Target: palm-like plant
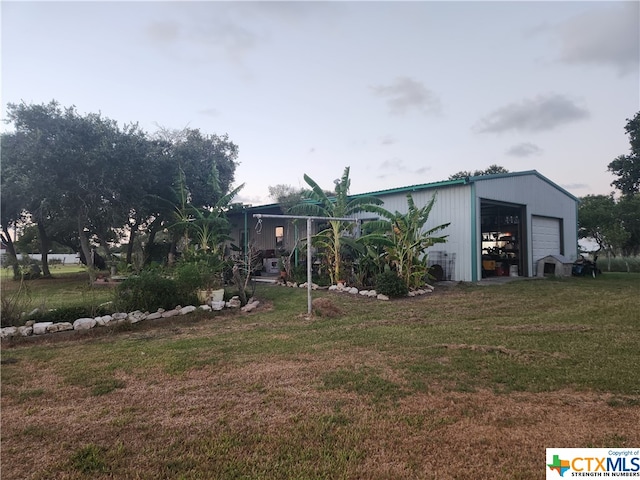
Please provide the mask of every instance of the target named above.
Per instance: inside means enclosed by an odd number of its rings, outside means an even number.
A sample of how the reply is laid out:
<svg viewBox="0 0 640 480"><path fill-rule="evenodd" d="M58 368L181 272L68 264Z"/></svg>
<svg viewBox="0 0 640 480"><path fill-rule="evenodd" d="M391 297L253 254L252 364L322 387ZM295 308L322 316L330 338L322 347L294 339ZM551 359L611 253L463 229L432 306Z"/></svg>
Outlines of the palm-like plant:
<svg viewBox="0 0 640 480"><path fill-rule="evenodd" d="M362 247L343 234L352 230L353 224L342 220L331 220L331 218L345 218L363 211L372 211L384 202L375 197L369 196L348 197L350 185L349 173L350 168L346 167L340 180L336 183L335 196L329 196L315 181L305 174L304 179L311 189L307 201L294 206L289 211L290 213L322 217L327 217L328 227L312 237L313 245L325 252L332 284L341 279L342 271L342 249L343 245L351 246L358 251Z"/></svg>
<svg viewBox="0 0 640 480"><path fill-rule="evenodd" d="M450 223L442 224L427 230L423 230L436 200L436 194L434 194L429 202L421 208L417 207L411 194L407 194L407 213L402 214L398 212L392 213L380 207L375 208L375 211L382 219L368 226L386 233L386 241L381 242L385 247L388 264L393 267L409 288L416 288L420 286L428 272L426 250L433 245L446 242L447 235L441 236L433 236L446 228Z"/></svg>

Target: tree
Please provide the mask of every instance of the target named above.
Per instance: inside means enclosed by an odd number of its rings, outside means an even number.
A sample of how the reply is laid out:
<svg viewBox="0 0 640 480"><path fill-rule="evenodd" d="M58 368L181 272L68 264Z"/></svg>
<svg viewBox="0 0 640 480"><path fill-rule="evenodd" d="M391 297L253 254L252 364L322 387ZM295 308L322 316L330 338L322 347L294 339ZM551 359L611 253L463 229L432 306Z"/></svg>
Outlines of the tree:
<svg viewBox="0 0 640 480"><path fill-rule="evenodd" d="M0 142L2 153L0 196L0 222L2 231L0 238L7 251L8 259L8 265L12 265L14 279L18 279L20 274L14 237L10 232L11 228L16 230L18 225L24 221L26 212L26 202L24 186L22 184L22 176L18 165L19 153L19 143L15 134L3 133Z"/></svg>
<svg viewBox="0 0 640 480"><path fill-rule="evenodd" d="M630 138L630 149L631 153L628 155L621 155L608 164L608 170L619 177L610 184L620 190L624 196L631 195L640 192L640 112L637 112L633 119L627 119L627 123L625 129Z"/></svg>
<svg viewBox="0 0 640 480"><path fill-rule="evenodd" d="M268 187L269 195L280 207L283 212L287 212L292 207L302 202L303 198L308 198L310 192L308 189L300 188L296 188L290 185L282 184L276 184L278 185Z"/></svg>
<svg viewBox="0 0 640 480"><path fill-rule="evenodd" d="M622 245L622 254L628 256L640 254L640 193L636 193L632 195L625 195L618 200L616 207L616 214L622 227L626 233L626 239Z"/></svg>
<svg viewBox="0 0 640 480"><path fill-rule="evenodd" d="M600 195L589 195L580 199L578 214L579 238L589 238L594 240L598 245L598 250L614 256L622 251L624 244L628 241L629 235L620 219L618 212L618 205L612 193L610 196Z"/></svg>
<svg viewBox="0 0 640 480"><path fill-rule="evenodd" d="M304 215L337 218L345 218L364 211L373 211L373 207L382 204L381 200L372 196L365 196L349 197L350 180L349 175L350 168L346 167L340 180L336 183L334 196L329 196L315 181L305 174L304 179L311 189L309 197L312 201L298 204L290 209L290 213ZM343 272L342 265L343 253L342 248L346 243L354 248L360 248L356 243L345 237L345 233L351 231L353 224L349 222L338 220L328 220L326 228L316 234L312 239L313 244L324 252L329 271L329 275L332 283L337 282L347 272Z"/></svg>
<svg viewBox="0 0 640 480"><path fill-rule="evenodd" d="M501 166L494 164L484 170L466 171L460 171L456 173L449 176L448 180L454 180L474 176L509 173L509 170Z"/></svg>

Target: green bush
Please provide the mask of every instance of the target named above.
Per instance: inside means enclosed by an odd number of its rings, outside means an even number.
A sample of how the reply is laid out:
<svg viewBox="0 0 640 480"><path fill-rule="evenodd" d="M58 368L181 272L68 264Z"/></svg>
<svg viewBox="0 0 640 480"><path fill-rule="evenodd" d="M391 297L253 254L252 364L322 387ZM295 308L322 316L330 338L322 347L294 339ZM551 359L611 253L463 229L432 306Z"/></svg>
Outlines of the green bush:
<svg viewBox="0 0 640 480"><path fill-rule="evenodd" d="M113 313L104 307L78 306L72 306L68 307L62 307L47 311L40 311L30 317L29 319L39 322L49 321L54 323L63 322L73 322L79 318L93 318L97 316L108 315L106 314Z"/></svg>
<svg viewBox="0 0 640 480"><path fill-rule="evenodd" d="M173 278L176 284L176 289L180 292L180 296L189 297L196 294L197 290L204 288L204 281L200 266L194 263L182 263L175 267L173 274Z"/></svg>
<svg viewBox="0 0 640 480"><path fill-rule="evenodd" d="M116 310L123 311L131 311L135 310L148 311L156 311L159 307L167 310L172 309L177 305L191 303L194 299L184 297L184 291L179 288L177 282L173 279L166 276L160 271L143 271L139 275L130 277L125 280L116 288L114 304Z"/></svg>
<svg viewBox="0 0 640 480"><path fill-rule="evenodd" d="M408 287L395 271L385 271L385 272L378 274L376 278L376 291L377 293L386 295L390 297L401 297L407 295L408 291Z"/></svg>

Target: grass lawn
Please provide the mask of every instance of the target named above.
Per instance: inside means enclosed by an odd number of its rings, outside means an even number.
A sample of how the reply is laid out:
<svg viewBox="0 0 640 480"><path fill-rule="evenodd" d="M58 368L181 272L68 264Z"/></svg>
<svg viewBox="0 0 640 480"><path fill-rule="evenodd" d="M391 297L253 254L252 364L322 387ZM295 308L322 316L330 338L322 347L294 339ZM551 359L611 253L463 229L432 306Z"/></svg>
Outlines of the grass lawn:
<svg viewBox="0 0 640 480"><path fill-rule="evenodd" d="M437 287L432 295L385 302L346 294L315 292L315 297L327 297L344 312L341 317L305 319L306 290L260 285L261 308L251 313L198 314L144 322L115 330L101 329L85 334L57 334L2 343L1 463L3 478L46 479L533 479L544 478L546 447L640 447L640 274L605 274L600 277L519 281L497 286L461 285Z"/></svg>

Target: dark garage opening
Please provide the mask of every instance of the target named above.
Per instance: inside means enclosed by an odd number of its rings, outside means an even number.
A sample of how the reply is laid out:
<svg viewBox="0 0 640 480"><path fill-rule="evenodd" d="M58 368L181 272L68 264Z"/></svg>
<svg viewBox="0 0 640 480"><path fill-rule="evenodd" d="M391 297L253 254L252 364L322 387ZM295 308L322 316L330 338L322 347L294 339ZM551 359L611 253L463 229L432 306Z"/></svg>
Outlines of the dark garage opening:
<svg viewBox="0 0 640 480"><path fill-rule="evenodd" d="M527 276L525 234L525 206L505 203L482 199L481 204L481 240L482 278L497 276Z"/></svg>

